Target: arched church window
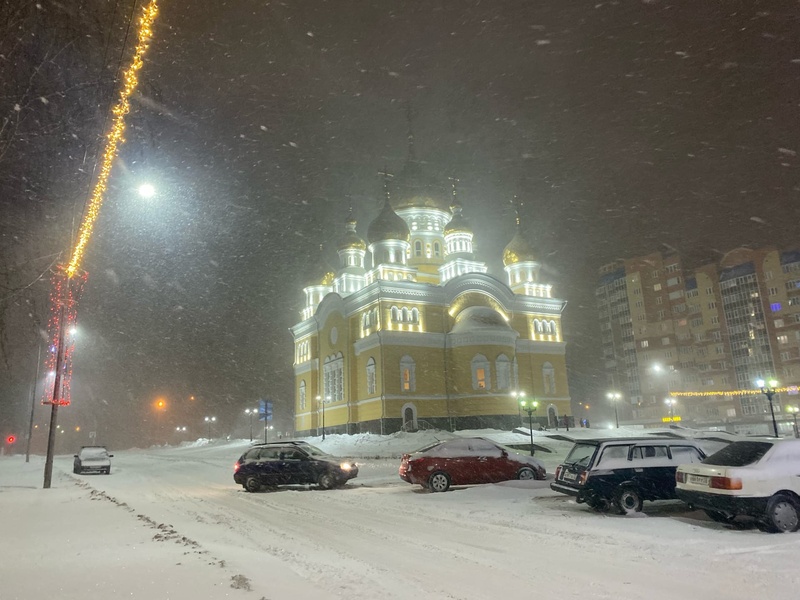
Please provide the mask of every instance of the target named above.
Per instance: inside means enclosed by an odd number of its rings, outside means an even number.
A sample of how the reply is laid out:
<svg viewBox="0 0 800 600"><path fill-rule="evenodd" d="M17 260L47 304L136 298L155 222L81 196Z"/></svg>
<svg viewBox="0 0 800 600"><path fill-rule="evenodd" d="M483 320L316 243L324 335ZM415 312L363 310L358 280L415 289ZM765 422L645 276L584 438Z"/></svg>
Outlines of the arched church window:
<svg viewBox="0 0 800 600"><path fill-rule="evenodd" d="M419 257L422 256L422 242L418 240L417 240L414 247L415 249L415 256Z"/></svg>
<svg viewBox="0 0 800 600"><path fill-rule="evenodd" d="M552 364L548 362L545 362L542 367L542 373L544 389L545 394L556 394L555 370Z"/></svg>
<svg viewBox="0 0 800 600"><path fill-rule="evenodd" d="M415 362L410 356L405 355L400 359L401 387L401 392L411 392L415 391Z"/></svg>
<svg viewBox="0 0 800 600"><path fill-rule="evenodd" d="M502 390L510 389L511 385L511 364L507 356L500 354L496 360L496 367L497 389Z"/></svg>
<svg viewBox="0 0 800 600"><path fill-rule="evenodd" d="M367 381L367 393L370 395L374 395L376 392L376 364L374 358L370 357L367 363L366 369Z"/></svg>
<svg viewBox="0 0 800 600"><path fill-rule="evenodd" d="M306 403L307 399L306 394L306 385L305 380L301 380L299 387L299 406L300 410L306 410Z"/></svg>
<svg viewBox="0 0 800 600"><path fill-rule="evenodd" d="M471 361L471 365L473 385L473 389L479 390L491 388L490 373L489 374L490 365L488 359L481 354L477 354Z"/></svg>
<svg viewBox="0 0 800 600"><path fill-rule="evenodd" d="M435 242L433 246L434 257L440 257L441 253L441 250L439 242Z"/></svg>

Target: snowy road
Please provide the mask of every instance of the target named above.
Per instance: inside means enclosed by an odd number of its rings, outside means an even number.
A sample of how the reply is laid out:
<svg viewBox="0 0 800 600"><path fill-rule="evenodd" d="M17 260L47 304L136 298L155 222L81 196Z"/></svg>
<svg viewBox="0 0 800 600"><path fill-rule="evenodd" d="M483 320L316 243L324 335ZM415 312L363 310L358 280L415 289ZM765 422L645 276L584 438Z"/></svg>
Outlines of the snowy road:
<svg viewBox="0 0 800 600"><path fill-rule="evenodd" d="M241 584L241 589L203 597L302 598L377 598L530 599L533 593L545 598L742 598L795 599L800 579L796 559L800 550L800 534L766 535L754 529L732 530L707 520L700 512L686 512L678 502L650 506L646 519L595 514L548 489L547 482L520 482L458 489L442 494L427 493L398 479L396 460L361 460L361 474L344 489L322 491L300 487L250 495L232 482L232 468L240 449L219 447L116 452L112 476L74 476L68 458L55 461L61 487L77 486L84 498L101 499L118 510L120 519L133 519L155 531L152 541L176 544L176 556L194 555L211 569L219 567Z"/></svg>

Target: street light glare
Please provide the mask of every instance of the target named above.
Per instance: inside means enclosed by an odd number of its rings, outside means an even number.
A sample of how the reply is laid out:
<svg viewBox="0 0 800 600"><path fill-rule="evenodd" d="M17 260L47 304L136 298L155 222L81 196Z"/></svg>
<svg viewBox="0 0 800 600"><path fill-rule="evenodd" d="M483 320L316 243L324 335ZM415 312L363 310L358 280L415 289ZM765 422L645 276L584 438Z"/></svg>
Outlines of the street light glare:
<svg viewBox="0 0 800 600"><path fill-rule="evenodd" d="M155 190L154 186L148 183L146 183L139 186L138 191L141 197L149 199L155 195Z"/></svg>

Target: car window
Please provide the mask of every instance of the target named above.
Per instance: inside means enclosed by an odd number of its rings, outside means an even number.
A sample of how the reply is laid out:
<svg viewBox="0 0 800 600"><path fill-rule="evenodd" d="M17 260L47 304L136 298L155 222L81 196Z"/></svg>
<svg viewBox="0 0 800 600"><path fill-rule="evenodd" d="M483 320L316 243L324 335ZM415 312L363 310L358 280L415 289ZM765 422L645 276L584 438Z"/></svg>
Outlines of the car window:
<svg viewBox="0 0 800 600"><path fill-rule="evenodd" d="M262 448L259 453L259 460L279 460L280 448L269 447L271 448Z"/></svg>
<svg viewBox="0 0 800 600"><path fill-rule="evenodd" d="M283 460L302 460L306 455L301 451L295 448L280 448L280 455Z"/></svg>
<svg viewBox="0 0 800 600"><path fill-rule="evenodd" d="M668 455L666 446L661 446L647 445L645 446L638 446L634 447L631 456L632 460L637 460L655 458L668 458Z"/></svg>
<svg viewBox="0 0 800 600"><path fill-rule="evenodd" d="M500 457L503 451L497 446L486 440L468 440L469 447L471 455L476 455L490 457Z"/></svg>
<svg viewBox="0 0 800 600"><path fill-rule="evenodd" d="M600 467L610 467L628 462L628 454L630 449L630 445L614 445L612 446L607 446L603 449L597 464Z"/></svg>
<svg viewBox="0 0 800 600"><path fill-rule="evenodd" d="M106 448L83 448L80 452L80 457L85 459L100 458L108 458L108 452Z"/></svg>
<svg viewBox="0 0 800 600"><path fill-rule="evenodd" d="M587 466L598 447L594 444L581 444L579 443L574 446L565 460L566 463L571 464Z"/></svg>
<svg viewBox="0 0 800 600"><path fill-rule="evenodd" d="M441 444L429 453L444 457L457 457L468 456L471 452L467 440L453 440Z"/></svg>
<svg viewBox="0 0 800 600"><path fill-rule="evenodd" d="M696 448L689 446L672 446L670 449L673 460L679 464L698 463L702 461L702 456Z"/></svg>
<svg viewBox="0 0 800 600"><path fill-rule="evenodd" d="M244 456L244 460L254 460L258 459L260 450L261 449L255 448L246 452Z"/></svg>
<svg viewBox="0 0 800 600"><path fill-rule="evenodd" d="M749 465L757 462L772 448L773 444L769 442L751 441L743 441L739 442L734 442L705 459L702 464L736 467Z"/></svg>

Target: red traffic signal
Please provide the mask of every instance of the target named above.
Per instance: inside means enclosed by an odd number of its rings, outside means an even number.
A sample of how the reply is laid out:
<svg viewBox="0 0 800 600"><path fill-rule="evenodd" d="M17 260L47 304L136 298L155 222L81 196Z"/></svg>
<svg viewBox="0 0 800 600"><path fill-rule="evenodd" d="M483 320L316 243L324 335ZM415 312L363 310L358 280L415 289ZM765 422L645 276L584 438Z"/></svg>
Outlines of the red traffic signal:
<svg viewBox="0 0 800 600"><path fill-rule="evenodd" d="M16 439L17 438L13 435L9 435L8 437L7 435L6 442L7 444L11 444L15 443Z"/></svg>

